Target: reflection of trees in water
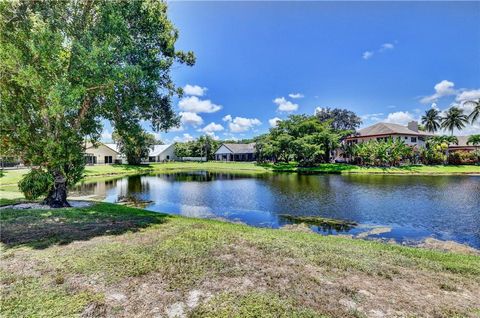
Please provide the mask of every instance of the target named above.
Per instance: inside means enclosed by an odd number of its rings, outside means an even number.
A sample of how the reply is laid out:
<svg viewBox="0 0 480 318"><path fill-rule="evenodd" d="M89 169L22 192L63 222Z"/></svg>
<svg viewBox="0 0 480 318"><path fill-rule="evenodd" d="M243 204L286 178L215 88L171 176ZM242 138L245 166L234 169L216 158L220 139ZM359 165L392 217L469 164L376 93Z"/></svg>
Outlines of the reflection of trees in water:
<svg viewBox="0 0 480 318"><path fill-rule="evenodd" d="M348 232L359 224L355 222L345 220L333 219L320 217L310 216L279 215L279 223L283 225L286 224L304 224L315 227L317 231L326 233L331 234L337 233Z"/></svg>
<svg viewBox="0 0 480 318"><path fill-rule="evenodd" d="M240 173L216 172L198 171L192 171L190 172L177 172L173 173L157 174L156 176L160 178L164 179L168 181L181 182L207 182L219 180L231 180L245 178L253 178L257 176L253 174L244 173L246 174Z"/></svg>

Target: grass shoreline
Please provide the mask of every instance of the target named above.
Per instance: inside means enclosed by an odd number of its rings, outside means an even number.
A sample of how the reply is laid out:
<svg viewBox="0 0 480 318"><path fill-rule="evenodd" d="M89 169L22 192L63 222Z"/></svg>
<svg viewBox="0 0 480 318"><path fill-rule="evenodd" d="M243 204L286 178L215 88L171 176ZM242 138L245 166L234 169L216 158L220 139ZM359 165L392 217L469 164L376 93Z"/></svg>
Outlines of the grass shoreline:
<svg viewBox="0 0 480 318"><path fill-rule="evenodd" d="M438 251L334 236L325 236L293 230L264 229L218 221L167 215L113 204L98 203L90 207L49 210L2 210L2 248L0 270L2 317L34 316L70 316L79 315L128 317L133 315L148 316L167 316L178 310L190 317L363 317L381 313L385 316L401 316L474 317L480 313L480 256Z"/></svg>

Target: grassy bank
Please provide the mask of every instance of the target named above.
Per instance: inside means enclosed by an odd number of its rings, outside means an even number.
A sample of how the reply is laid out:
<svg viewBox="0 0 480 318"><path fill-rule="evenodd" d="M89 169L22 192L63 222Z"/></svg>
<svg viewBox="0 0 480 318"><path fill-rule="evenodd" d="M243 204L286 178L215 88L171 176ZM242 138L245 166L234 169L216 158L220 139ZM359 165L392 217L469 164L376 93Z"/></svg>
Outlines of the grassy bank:
<svg viewBox="0 0 480 318"><path fill-rule="evenodd" d="M2 317L42 316L46 317L75 315L128 317L133 316L172 316L176 313L194 317L329 317L400 316L473 317L480 312L480 257L421 249L339 237L323 237L315 234L296 231L261 229L235 224L163 215L127 207L103 203L81 209L2 211L1 302Z"/></svg>
<svg viewBox="0 0 480 318"><path fill-rule="evenodd" d="M261 164L237 162L170 162L138 166L122 165L103 165L87 166L85 170L85 182L106 178L146 173L152 173L173 172L191 170L202 170L222 172L258 174L276 172L324 173L347 174L384 174L407 175L452 175L473 174L480 175L480 166L467 165L457 166L445 166L441 165L431 166L409 166L390 168L366 167L362 167L346 164L321 164L317 166L308 168L298 167L296 163L282 164ZM17 170L5 170L3 174L0 178L0 198L5 199L16 199L22 197L18 189L17 184L24 174L28 172L28 169L19 169Z"/></svg>

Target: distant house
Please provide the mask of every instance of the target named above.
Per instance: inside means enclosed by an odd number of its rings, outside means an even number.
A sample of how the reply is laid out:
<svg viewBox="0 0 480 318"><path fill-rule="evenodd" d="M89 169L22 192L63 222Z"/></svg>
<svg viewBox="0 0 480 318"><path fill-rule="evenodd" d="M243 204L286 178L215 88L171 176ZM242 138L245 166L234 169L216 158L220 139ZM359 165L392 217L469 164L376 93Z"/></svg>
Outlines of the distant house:
<svg viewBox="0 0 480 318"><path fill-rule="evenodd" d="M480 149L480 145L476 145L468 144L468 138L471 136L457 136L458 142L458 144L453 144L449 145L448 149L450 152L459 151L464 151L469 152L474 151L478 149Z"/></svg>
<svg viewBox="0 0 480 318"><path fill-rule="evenodd" d="M86 143L85 158L87 164L104 164L123 163L123 157L119 151L117 145L113 143L104 143L98 142L96 146L94 146L90 143Z"/></svg>
<svg viewBox="0 0 480 318"><path fill-rule="evenodd" d="M172 160L176 160L178 159L176 155L175 154L175 149L174 144L170 144L166 145L155 145L154 148L149 151L148 160L150 162L160 162Z"/></svg>
<svg viewBox="0 0 480 318"><path fill-rule="evenodd" d="M405 144L412 146L425 146L426 137L433 136L433 134L428 132L422 131L418 129L418 124L416 121L412 121L406 126L390 123L378 123L359 130L356 134L346 138L346 142L355 143L371 140L386 140L389 138L399 138L405 142Z"/></svg>
<svg viewBox="0 0 480 318"><path fill-rule="evenodd" d="M227 143L223 143L215 153L215 160L222 161L255 161L255 143L243 144Z"/></svg>
<svg viewBox="0 0 480 318"><path fill-rule="evenodd" d="M425 147L426 143L426 138L434 135L431 133L423 131L418 129L418 123L415 121L410 121L406 127L398 124L388 123L378 123L364 128L360 130L354 135L347 137L343 142L347 144L355 144L371 140L384 141L388 140L389 138L402 140L407 145L414 147ZM335 161L347 161L347 157L342 150L338 149L335 152L334 157Z"/></svg>

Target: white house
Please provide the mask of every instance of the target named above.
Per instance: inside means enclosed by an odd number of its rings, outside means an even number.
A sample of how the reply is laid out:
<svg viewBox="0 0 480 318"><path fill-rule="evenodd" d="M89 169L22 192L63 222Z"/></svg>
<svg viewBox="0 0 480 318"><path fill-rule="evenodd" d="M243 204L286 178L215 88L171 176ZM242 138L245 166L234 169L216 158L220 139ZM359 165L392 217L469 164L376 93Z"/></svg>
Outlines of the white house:
<svg viewBox="0 0 480 318"><path fill-rule="evenodd" d="M215 159L219 161L255 161L255 143L245 144L223 143L215 153Z"/></svg>
<svg viewBox="0 0 480 318"><path fill-rule="evenodd" d="M123 163L123 157L120 153L116 144L110 143L104 143L98 142L96 146L94 146L90 143L86 143L85 158L87 164L104 164Z"/></svg>
<svg viewBox="0 0 480 318"><path fill-rule="evenodd" d="M167 145L155 145L154 148L149 151L148 160L150 162L160 162L174 160L178 160L178 158L175 154L175 149L174 144L169 144Z"/></svg>

